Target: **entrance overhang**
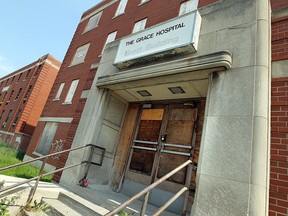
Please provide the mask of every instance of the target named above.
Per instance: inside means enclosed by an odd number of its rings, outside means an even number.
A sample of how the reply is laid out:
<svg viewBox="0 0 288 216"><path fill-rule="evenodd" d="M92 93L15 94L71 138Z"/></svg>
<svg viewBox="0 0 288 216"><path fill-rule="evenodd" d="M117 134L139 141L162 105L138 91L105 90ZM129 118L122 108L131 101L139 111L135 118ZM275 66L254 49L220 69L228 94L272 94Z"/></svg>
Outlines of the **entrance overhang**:
<svg viewBox="0 0 288 216"><path fill-rule="evenodd" d="M232 54L228 51L221 51L206 55L194 57L189 56L183 58L154 64L132 69L125 70L112 74L101 76L97 79L96 86L99 88L107 88L128 101L138 101L157 100L170 99L189 98L206 97L208 86L208 80L210 72L223 71L230 69L232 64ZM172 87L180 87L185 91L180 94L174 94L168 89ZM143 90L147 91L150 95L143 96L138 93Z"/></svg>

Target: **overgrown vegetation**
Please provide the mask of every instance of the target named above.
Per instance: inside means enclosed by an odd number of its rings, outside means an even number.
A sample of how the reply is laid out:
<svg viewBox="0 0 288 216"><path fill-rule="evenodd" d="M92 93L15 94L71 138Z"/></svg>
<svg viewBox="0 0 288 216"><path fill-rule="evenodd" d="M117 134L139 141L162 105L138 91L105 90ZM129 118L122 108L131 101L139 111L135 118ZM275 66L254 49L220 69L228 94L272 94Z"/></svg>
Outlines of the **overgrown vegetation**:
<svg viewBox="0 0 288 216"><path fill-rule="evenodd" d="M0 216L11 216L8 214L9 210L9 206L14 205L15 205L16 200L20 199L21 196L20 193L17 193L11 197L5 197L0 199ZM4 181L0 182L0 188L1 190L4 186Z"/></svg>
<svg viewBox="0 0 288 216"><path fill-rule="evenodd" d="M21 162L25 154L25 152L16 150L11 148L6 144L2 142L0 142L0 156L1 154L0 161L0 167L3 167ZM6 170L0 172L0 174L17 177L26 178L28 179L37 176L39 172L39 169L30 165L26 164L27 165L22 165L17 167ZM52 178L52 175L48 176L44 176L40 181L51 182Z"/></svg>

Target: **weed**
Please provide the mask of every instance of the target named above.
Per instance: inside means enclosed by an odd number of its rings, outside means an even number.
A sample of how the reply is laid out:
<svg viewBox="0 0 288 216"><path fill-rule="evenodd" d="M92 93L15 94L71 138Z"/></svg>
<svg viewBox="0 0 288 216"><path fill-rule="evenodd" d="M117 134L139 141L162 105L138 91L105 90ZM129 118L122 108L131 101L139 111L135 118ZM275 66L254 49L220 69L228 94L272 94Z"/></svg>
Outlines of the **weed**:
<svg viewBox="0 0 288 216"><path fill-rule="evenodd" d="M8 207L11 205L15 205L16 200L20 199L21 196L20 193L17 193L17 194L11 197L5 197L1 199L0 200L0 216L11 216L8 214L9 210ZM4 183L6 182L3 181L1 182L0 183L0 189L2 189L4 187Z"/></svg>

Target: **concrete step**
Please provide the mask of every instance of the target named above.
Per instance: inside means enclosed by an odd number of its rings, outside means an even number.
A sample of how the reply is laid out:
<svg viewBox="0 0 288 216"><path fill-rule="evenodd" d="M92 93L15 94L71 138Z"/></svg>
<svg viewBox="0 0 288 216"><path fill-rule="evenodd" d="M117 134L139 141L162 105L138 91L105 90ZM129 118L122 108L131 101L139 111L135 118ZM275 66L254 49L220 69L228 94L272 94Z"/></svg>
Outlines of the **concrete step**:
<svg viewBox="0 0 288 216"><path fill-rule="evenodd" d="M69 188L74 192L78 194L85 199L89 200L95 204L107 210L103 215L108 212L108 209L110 211L114 209L122 203L131 198L121 193L118 193L114 192L106 187L93 187L85 188L78 186L74 186ZM138 215L142 205L141 201L137 200L126 208L123 210L129 215L137 216ZM156 212L158 208L152 205L148 204L145 215L149 216ZM161 215L168 216L176 216L180 214L178 214L173 213L166 211ZM79 196L75 194L71 196ZM76 200L78 200L77 197Z"/></svg>
<svg viewBox="0 0 288 216"><path fill-rule="evenodd" d="M110 211L98 204L95 204L75 194L71 193L59 193L58 200L60 201L69 207L80 213L81 215L94 216L100 216L105 214Z"/></svg>
<svg viewBox="0 0 288 216"><path fill-rule="evenodd" d="M46 215L51 216L64 216L68 215L75 216L81 216L81 214L64 204L60 201L57 199L46 198L42 198L42 200L43 202L48 204L50 207L49 206L49 211L45 213Z"/></svg>

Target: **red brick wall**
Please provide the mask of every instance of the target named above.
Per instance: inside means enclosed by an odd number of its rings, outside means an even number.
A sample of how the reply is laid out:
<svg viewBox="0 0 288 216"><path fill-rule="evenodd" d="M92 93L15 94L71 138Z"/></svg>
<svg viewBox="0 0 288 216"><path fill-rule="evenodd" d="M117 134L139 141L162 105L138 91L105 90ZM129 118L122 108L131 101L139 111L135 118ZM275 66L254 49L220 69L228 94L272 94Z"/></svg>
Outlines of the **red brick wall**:
<svg viewBox="0 0 288 216"><path fill-rule="evenodd" d="M281 216L288 215L288 76L282 78L272 78L271 101L271 139L270 182L269 216ZM272 49L272 61L280 61L288 59L288 16L280 17L272 20L271 26L272 30L272 39L271 43ZM288 7L288 0L271 0L271 5L273 13L277 14L276 10ZM288 71L282 71L282 74L288 73ZM271 76L273 77L273 71Z"/></svg>
<svg viewBox="0 0 288 216"><path fill-rule="evenodd" d="M271 5L272 11L278 10L283 8L288 7L288 1L286 0L271 0Z"/></svg>
<svg viewBox="0 0 288 216"><path fill-rule="evenodd" d="M288 58L288 16L280 18L278 18L273 20L272 23L272 61L276 61L286 59Z"/></svg>
<svg viewBox="0 0 288 216"><path fill-rule="evenodd" d="M288 214L288 78L273 78L272 81L272 96L271 119L271 159L270 194L270 207L269 216L283 216Z"/></svg>

